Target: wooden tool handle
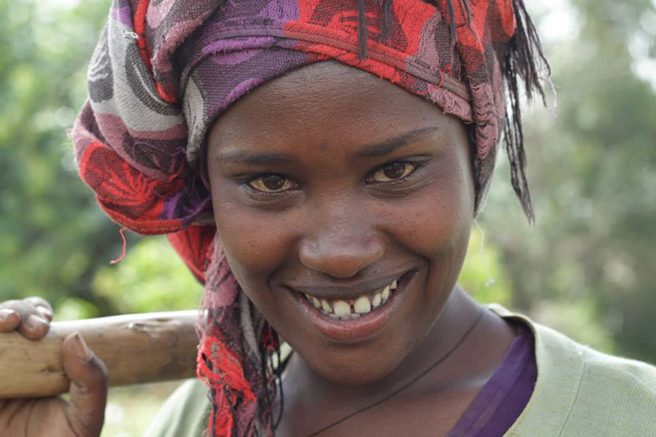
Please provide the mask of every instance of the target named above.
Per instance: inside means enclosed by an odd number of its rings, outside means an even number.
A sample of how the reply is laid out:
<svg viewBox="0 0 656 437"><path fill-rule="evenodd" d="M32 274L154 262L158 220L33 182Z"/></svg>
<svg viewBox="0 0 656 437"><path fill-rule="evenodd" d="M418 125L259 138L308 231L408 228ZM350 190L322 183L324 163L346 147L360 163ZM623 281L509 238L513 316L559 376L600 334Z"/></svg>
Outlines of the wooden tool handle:
<svg viewBox="0 0 656 437"><path fill-rule="evenodd" d="M127 315L67 322L52 323L48 335L40 341L29 341L16 332L0 334L0 398L41 397L67 393L69 382L63 370L62 357L62 341L68 334L78 331L95 354L100 357L107 367L110 386L126 385L188 378L195 375L197 347L198 341L195 330L198 311L155 313Z"/></svg>

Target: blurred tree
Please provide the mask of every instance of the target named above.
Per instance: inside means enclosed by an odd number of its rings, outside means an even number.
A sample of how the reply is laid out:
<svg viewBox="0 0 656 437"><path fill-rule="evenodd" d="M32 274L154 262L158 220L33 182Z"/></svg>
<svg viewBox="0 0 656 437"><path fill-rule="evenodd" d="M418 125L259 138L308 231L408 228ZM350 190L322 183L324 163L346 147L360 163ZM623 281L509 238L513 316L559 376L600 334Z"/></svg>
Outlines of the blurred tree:
<svg viewBox="0 0 656 437"><path fill-rule="evenodd" d="M170 245L164 236L144 238L131 249L125 259L115 266L104 266L99 269L92 284L95 293L106 298L115 304L121 313L130 313L192 309L200 307L203 288L196 280Z"/></svg>
<svg viewBox="0 0 656 437"><path fill-rule="evenodd" d="M0 153L0 260L0 300L39 294L54 302L73 296L86 303L87 315L112 312L112 306L109 301L92 297L90 284L98 265L105 264L119 253L121 241L116 228L104 216L76 174L70 141L66 136L66 130L71 128L77 109L81 106L86 95L85 81L86 65L94 47L110 1L52 1L48 2L0 0Z"/></svg>
<svg viewBox="0 0 656 437"><path fill-rule="evenodd" d="M478 223L471 233L467 255L457 283L480 303L495 303L507 306L511 305L513 296L510 282L501 258L501 251L486 240L486 234Z"/></svg>
<svg viewBox="0 0 656 437"><path fill-rule="evenodd" d="M656 363L656 337L650 334L656 320L656 251L656 116L655 76L652 85L636 74L636 64L654 57L656 26L655 6L647 0L616 1L608 0L572 0L570 4L575 18L559 39L547 47L559 93L558 119L549 118L543 110L528 119L529 170L538 222L534 231L522 225L519 210L512 203L508 185L498 184L482 220L495 244L501 247L513 288L513 305L533 313L543 321L596 346L611 350L614 338L616 352ZM502 165L504 174L498 179L507 179L507 168ZM507 214L513 208L518 214Z"/></svg>

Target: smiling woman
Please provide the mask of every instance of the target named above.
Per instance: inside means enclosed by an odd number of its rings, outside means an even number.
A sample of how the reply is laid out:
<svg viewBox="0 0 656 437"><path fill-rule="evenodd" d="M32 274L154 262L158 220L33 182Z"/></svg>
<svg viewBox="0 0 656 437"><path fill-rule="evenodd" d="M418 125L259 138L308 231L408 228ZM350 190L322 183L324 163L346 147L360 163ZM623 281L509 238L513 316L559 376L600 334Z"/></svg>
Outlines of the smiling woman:
<svg viewBox="0 0 656 437"><path fill-rule="evenodd" d="M90 67L90 99L77 121L74 137L80 173L110 217L130 229L146 234L164 233L205 287L197 372L210 391L197 382L185 383L167 403L149 430L149 436L199 436L205 428L212 436L402 436L579 436L644 435L653 428L656 403L656 370L644 364L602 355L500 307L481 307L456 285L466 252L471 225L484 203L494 167L498 140L504 132L514 186L529 220L533 217L526 179L518 81L524 79L526 94L543 93L537 76L542 57L537 36L520 0L434 1L401 0L192 2L117 1ZM84 402L76 395L63 423L85 423L92 436L102 422L103 381L96 375L86 386L99 387L95 397ZM69 349L98 374L99 365L79 336L67 343Z"/></svg>
<svg viewBox="0 0 656 437"><path fill-rule="evenodd" d="M464 124L427 101L368 74L337 63L322 63L299 69L260 87L233 105L215 124L209 136L208 169L216 229L232 271L245 294L279 335L283 337L317 374L344 385L375 383L393 371L413 373L401 365L412 350L432 350L426 360L440 355L448 344L439 344L440 333L429 334L455 285L466 251L471 222L474 217L474 191L468 138ZM471 320L465 317L449 331L464 332ZM249 158L237 161L225 158L238 151ZM312 88L300 88L301 83L313 83ZM425 339L425 348L416 348ZM417 371L426 363L417 362Z"/></svg>
<svg viewBox="0 0 656 437"><path fill-rule="evenodd" d="M455 286L465 255L475 208L473 153L466 126L456 117L445 114L430 102L366 73L332 61L300 68L260 86L230 107L211 128L208 139L207 165L216 230L231 269L241 289L262 316L296 352L285 367L281 392L285 394L285 408L276 435L310 435L329 422L338 420L385 396L391 387L404 387L404 399L424 393L413 410L433 419L403 424L404 432L444 434L450 430L487 379L499 365L515 336L513 328L494 315L485 314ZM389 424L370 425L370 416L357 416L335 429L346 435L364 435L387 428ZM309 405L331 412L321 421L303 413ZM440 366L418 385L406 383L439 361ZM485 340L497 346L483 355L470 346ZM458 348L458 359L442 360L464 336L471 337ZM462 358L477 355L481 358L463 372ZM438 387L448 387L449 407L436 408L446 394ZM398 403L390 401L377 411L392 414ZM277 399L273 410L282 411L282 398Z"/></svg>

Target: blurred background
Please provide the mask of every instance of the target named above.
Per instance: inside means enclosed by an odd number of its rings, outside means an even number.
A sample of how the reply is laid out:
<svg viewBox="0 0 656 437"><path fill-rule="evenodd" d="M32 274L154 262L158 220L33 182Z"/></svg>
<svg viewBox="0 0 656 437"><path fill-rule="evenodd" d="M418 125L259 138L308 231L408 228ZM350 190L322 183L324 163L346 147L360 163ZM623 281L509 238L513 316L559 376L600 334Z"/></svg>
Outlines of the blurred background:
<svg viewBox="0 0 656 437"><path fill-rule="evenodd" d="M529 226L511 189L505 155L501 155L490 199L474 231L460 284L480 301L501 303L603 351L656 363L656 188L656 0L532 0L528 6L536 20L553 72L552 78L558 93L557 118L538 103L527 107L526 124L530 180L537 219L534 229ZM86 66L107 15L110 0L0 0L0 301L36 295L46 297L56 309L56 321L127 313L198 308L202 291L163 238L128 235L127 256L115 266L108 263L123 252L119 228L105 217L77 175L67 134L86 95ZM115 389L111 390L103 436L138 436L176 382ZM557 103L549 96L549 108Z"/></svg>

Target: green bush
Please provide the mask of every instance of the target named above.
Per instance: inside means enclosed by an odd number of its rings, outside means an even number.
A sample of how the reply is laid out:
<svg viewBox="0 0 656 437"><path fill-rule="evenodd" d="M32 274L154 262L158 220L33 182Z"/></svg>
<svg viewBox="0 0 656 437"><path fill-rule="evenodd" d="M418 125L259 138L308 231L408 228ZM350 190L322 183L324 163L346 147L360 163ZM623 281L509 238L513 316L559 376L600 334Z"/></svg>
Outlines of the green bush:
<svg viewBox="0 0 656 437"><path fill-rule="evenodd" d="M124 259L115 265L100 267L94 279L92 285L94 293L111 301L121 313L132 313L194 309L200 306L203 288L195 279L163 236L142 238L128 253Z"/></svg>

